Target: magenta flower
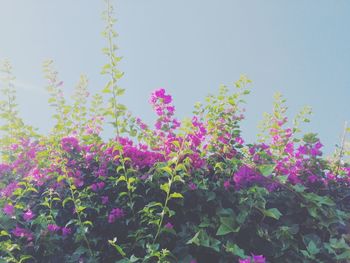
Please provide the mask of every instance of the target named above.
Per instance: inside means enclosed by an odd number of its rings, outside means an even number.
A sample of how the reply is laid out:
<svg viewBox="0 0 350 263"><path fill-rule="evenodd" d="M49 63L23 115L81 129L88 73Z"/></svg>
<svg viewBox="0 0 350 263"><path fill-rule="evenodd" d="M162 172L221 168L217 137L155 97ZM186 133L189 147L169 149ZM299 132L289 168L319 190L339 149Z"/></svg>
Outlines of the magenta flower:
<svg viewBox="0 0 350 263"><path fill-rule="evenodd" d="M291 156L293 156L294 151L294 147L293 142L288 142L285 147L284 152L290 155Z"/></svg>
<svg viewBox="0 0 350 263"><path fill-rule="evenodd" d="M84 180L81 178L74 178L74 185L77 187L82 187L84 184Z"/></svg>
<svg viewBox="0 0 350 263"><path fill-rule="evenodd" d="M33 240L33 235L29 230L22 228L18 226L16 226L16 228L12 230L12 234L17 237L23 237L27 238L27 241L29 241Z"/></svg>
<svg viewBox="0 0 350 263"><path fill-rule="evenodd" d="M112 210L108 216L108 222L110 223L114 223L116 220L121 218L125 216L125 214L123 210L124 209L119 208L116 208L112 209Z"/></svg>
<svg viewBox="0 0 350 263"><path fill-rule="evenodd" d="M231 184L230 180L226 180L224 183L224 187L226 191L229 190L230 186L231 188Z"/></svg>
<svg viewBox="0 0 350 263"><path fill-rule="evenodd" d="M17 182L13 182L9 184L5 187L5 188L1 190L1 196L7 197L11 197L14 191L18 188L19 188L19 186Z"/></svg>
<svg viewBox="0 0 350 263"><path fill-rule="evenodd" d="M35 215L29 208L24 214L23 212L23 219L26 221L30 221Z"/></svg>
<svg viewBox="0 0 350 263"><path fill-rule="evenodd" d="M13 216L15 212L15 209L13 205L9 204L5 204L4 208L3 209L4 213L9 216Z"/></svg>
<svg viewBox="0 0 350 263"><path fill-rule="evenodd" d="M62 227L61 230L62 232L62 236L68 236L70 233L71 235L72 229L68 227Z"/></svg>
<svg viewBox="0 0 350 263"><path fill-rule="evenodd" d="M104 188L105 187L105 183L103 182L98 182L97 185L98 189L100 190Z"/></svg>
<svg viewBox="0 0 350 263"><path fill-rule="evenodd" d="M101 201L103 205L104 203L104 205L108 203L109 201L109 197L107 196L101 196Z"/></svg>
<svg viewBox="0 0 350 263"><path fill-rule="evenodd" d="M78 151L80 151L79 142L77 138L73 137L63 137L61 141L61 146L63 150L67 152L71 152L75 150Z"/></svg>
<svg viewBox="0 0 350 263"><path fill-rule="evenodd" d="M252 254L252 256L248 258L244 259L239 259L239 263L266 263L266 260L264 256L262 255L256 255Z"/></svg>
<svg viewBox="0 0 350 263"><path fill-rule="evenodd" d="M318 177L316 175L312 174L309 176L307 177L309 178L307 178L310 183L314 183L318 181Z"/></svg>
<svg viewBox="0 0 350 263"><path fill-rule="evenodd" d="M9 172L11 169L10 165L6 164L0 164L0 177L5 174Z"/></svg>
<svg viewBox="0 0 350 263"><path fill-rule="evenodd" d="M321 150L320 150L323 146L323 144L322 143L318 141L313 147L312 149L311 147L310 154L313 156L321 156L322 154Z"/></svg>
<svg viewBox="0 0 350 263"><path fill-rule="evenodd" d="M265 263L266 261L265 257L262 255L256 255L252 254L253 262L256 263Z"/></svg>
<svg viewBox="0 0 350 263"><path fill-rule="evenodd" d="M235 140L236 143L240 145L243 145L244 144L244 140L240 137L236 137Z"/></svg>
<svg viewBox="0 0 350 263"><path fill-rule="evenodd" d="M174 225L172 223L168 222L169 223L165 224L165 228L169 229L173 229Z"/></svg>
<svg viewBox="0 0 350 263"><path fill-rule="evenodd" d="M49 224L47 227L48 231L52 232L56 232L60 230L60 227L55 224Z"/></svg>
<svg viewBox="0 0 350 263"><path fill-rule="evenodd" d="M189 189L192 190L196 190L197 189L197 185L195 183L191 182L188 184Z"/></svg>
<svg viewBox="0 0 350 263"><path fill-rule="evenodd" d="M92 191L96 192L98 189L98 187L96 183L93 184L89 187L93 190Z"/></svg>
<svg viewBox="0 0 350 263"><path fill-rule="evenodd" d="M239 169L233 176L233 180L237 189L240 189L247 185L252 184L250 183L258 182L261 180L261 176L252 168L246 165L242 165Z"/></svg>

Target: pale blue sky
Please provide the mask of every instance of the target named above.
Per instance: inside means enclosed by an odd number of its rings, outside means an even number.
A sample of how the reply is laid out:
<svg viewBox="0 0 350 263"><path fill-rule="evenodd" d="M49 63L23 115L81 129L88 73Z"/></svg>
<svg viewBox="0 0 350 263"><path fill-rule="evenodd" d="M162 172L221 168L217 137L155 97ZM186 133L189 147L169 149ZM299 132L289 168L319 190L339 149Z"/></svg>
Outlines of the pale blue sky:
<svg viewBox="0 0 350 263"><path fill-rule="evenodd" d="M344 121L350 119L349 103L350 95L350 1L343 0L145 0L116 0L120 54L124 57L120 68L126 73L121 84L127 91L124 101L134 113L150 122L154 118L148 103L149 92L162 86L173 94L179 117L189 116L195 102L201 100L209 93L215 92L220 84L231 84L244 72L253 80L253 92L248 99L247 118L243 126L245 137L251 142L257 134L257 123L262 117L262 112L271 110L273 93L280 90L288 100L291 115L295 114L303 105L310 105L314 112L307 130L318 132L322 141L327 145L326 151L330 152L339 140ZM42 60L53 58L68 93L72 90L81 73L87 74L92 91L101 89L105 80L98 74L105 60L100 50L105 44L100 35L103 25L100 14L104 7L103 1L65 0L1 0L0 5L0 60L7 58L12 61L20 86L19 97L23 117L29 122L45 131L51 123L41 70Z"/></svg>

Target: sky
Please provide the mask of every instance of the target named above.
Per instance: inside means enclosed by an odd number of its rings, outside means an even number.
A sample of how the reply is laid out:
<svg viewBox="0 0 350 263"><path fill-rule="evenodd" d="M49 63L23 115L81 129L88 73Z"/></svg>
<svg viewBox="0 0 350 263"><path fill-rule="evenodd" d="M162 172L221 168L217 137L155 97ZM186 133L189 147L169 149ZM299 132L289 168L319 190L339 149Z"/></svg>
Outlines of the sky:
<svg viewBox="0 0 350 263"><path fill-rule="evenodd" d="M246 118L242 127L244 136L248 142L254 141L258 132L257 125L265 112L271 112L274 92L281 92L287 100L289 111L288 116L293 117L305 104L312 107L311 123L304 127L305 132L316 132L324 144L326 153L331 153L340 139L345 121L350 121L350 29L350 1L343 0L177 0L112 0L116 8L119 53L123 58L119 68L126 73L120 83L126 90L123 101L133 113L150 123L155 119L148 101L149 95L154 90L161 87L173 95L179 118L190 117L195 103L202 100L210 93L215 93L222 83L229 86L245 73L252 81L252 92L247 99ZM101 51L105 44L101 34L104 25L101 16L104 6L103 0L62 0L58 1L36 0L0 0L0 61L7 58L12 62L17 79L18 93L21 115L26 121L46 133L52 125L51 112L48 106L41 64L47 59L53 59L66 93L70 95L81 74L86 74L89 80L89 88L93 93L102 89L107 80L100 74L101 66L107 62Z"/></svg>

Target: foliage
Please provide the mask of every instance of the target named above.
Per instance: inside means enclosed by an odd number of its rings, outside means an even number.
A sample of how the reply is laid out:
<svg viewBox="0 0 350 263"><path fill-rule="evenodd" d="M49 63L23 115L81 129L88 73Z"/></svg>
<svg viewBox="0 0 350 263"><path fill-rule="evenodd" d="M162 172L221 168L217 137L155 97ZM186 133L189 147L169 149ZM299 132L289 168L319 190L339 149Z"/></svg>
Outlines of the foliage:
<svg viewBox="0 0 350 263"><path fill-rule="evenodd" d="M4 98L0 103L3 133L1 139L2 161L0 168L0 262L183 262L188 263L223 262L346 262L350 259L349 204L350 165L344 161L334 161L323 158L321 150L323 146L315 134L295 135L301 132L299 125L302 120L308 122L309 109L303 109L290 126L286 117L285 101L280 94L276 96L272 114L266 114L262 129L261 141L247 145L241 135L240 123L244 118L242 106L244 99L250 92L250 80L243 75L234 87L221 86L217 95L210 95L195 107L192 118L181 122L176 119L172 97L162 88L151 93L150 102L157 116L154 128L148 126L130 113L118 100L124 91L117 84L122 75L117 66L120 59L115 53L117 49L113 41L116 34L113 28L112 6L106 1L107 8L104 15L107 25L104 33L108 46L103 51L110 60L101 70L109 79L101 94L89 96L87 78L81 75L71 106L64 96L62 85L51 61L44 62L44 73L48 81L49 103L55 110L56 123L49 135L38 135L32 127L24 125L19 116L15 99L15 89L9 63L5 63L5 79L2 91ZM106 140L101 135L105 122L111 122L117 136Z"/></svg>

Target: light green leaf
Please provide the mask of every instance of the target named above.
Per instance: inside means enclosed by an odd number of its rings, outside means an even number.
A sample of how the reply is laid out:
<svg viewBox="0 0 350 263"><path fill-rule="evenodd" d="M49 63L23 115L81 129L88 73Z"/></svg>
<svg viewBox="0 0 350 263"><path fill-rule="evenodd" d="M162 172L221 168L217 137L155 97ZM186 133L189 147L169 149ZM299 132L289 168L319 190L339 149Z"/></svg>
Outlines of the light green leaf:
<svg viewBox="0 0 350 263"><path fill-rule="evenodd" d="M270 208L272 209L264 210L262 211L264 215L265 216L273 218L277 220L279 220L279 218L280 218L282 214L280 212L277 208Z"/></svg>
<svg viewBox="0 0 350 263"><path fill-rule="evenodd" d="M120 255L124 257L126 256L126 254L120 246L116 244L116 238L112 240L108 240L109 244L113 246Z"/></svg>
<svg viewBox="0 0 350 263"><path fill-rule="evenodd" d="M169 184L167 183L165 183L161 185L160 188L162 190L166 193L169 193L170 188L169 190Z"/></svg>
<svg viewBox="0 0 350 263"><path fill-rule="evenodd" d="M318 249L316 245L311 239L307 247L307 251L312 255L314 255L318 253L319 253L320 249L319 251L319 247Z"/></svg>
<svg viewBox="0 0 350 263"><path fill-rule="evenodd" d="M162 167L161 170L164 171L170 175L172 175L172 169L169 167Z"/></svg>
<svg viewBox="0 0 350 263"><path fill-rule="evenodd" d="M245 258L246 256L244 250L242 249L237 245L228 241L225 247L226 252L231 253L234 255L235 255L241 258Z"/></svg>
<svg viewBox="0 0 350 263"><path fill-rule="evenodd" d="M170 197L171 198L183 198L183 195L179 193L175 192L171 194Z"/></svg>
<svg viewBox="0 0 350 263"><path fill-rule="evenodd" d="M271 175L274 170L276 166L275 164L271 164L267 165L262 165L258 167L258 169L261 173L262 175L266 177L267 176Z"/></svg>

